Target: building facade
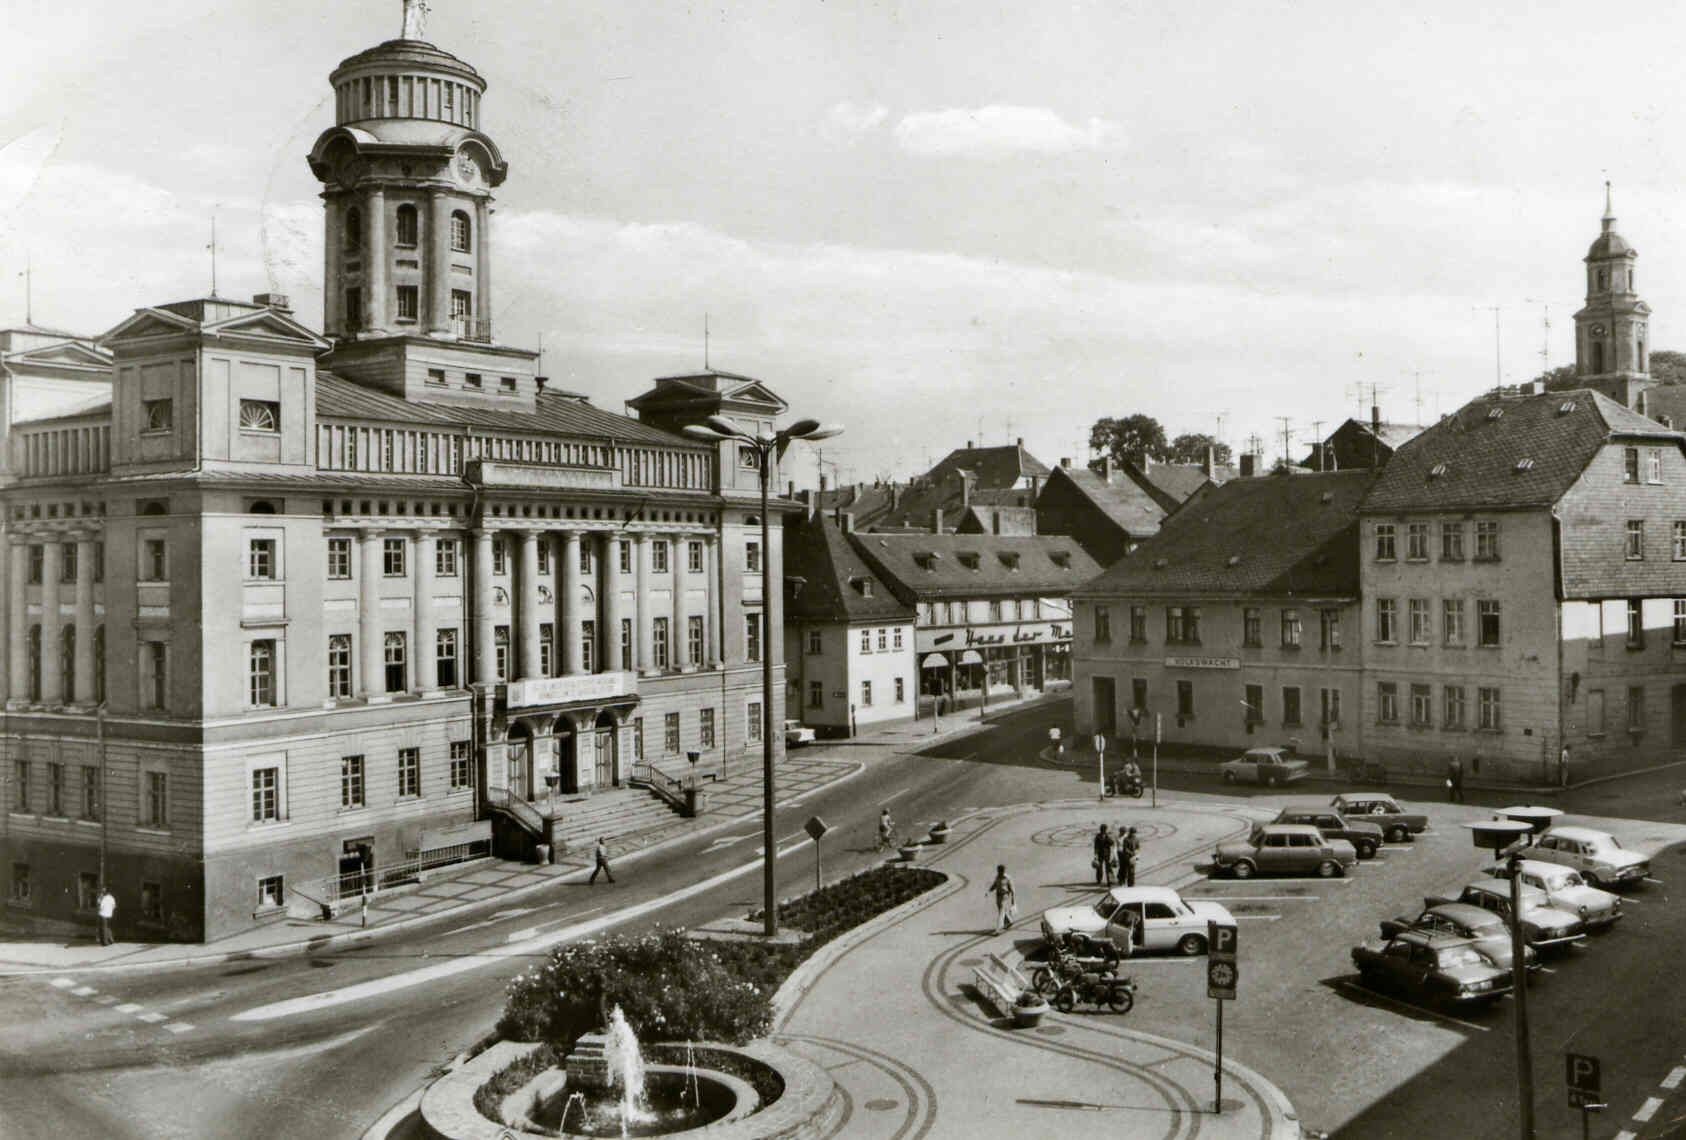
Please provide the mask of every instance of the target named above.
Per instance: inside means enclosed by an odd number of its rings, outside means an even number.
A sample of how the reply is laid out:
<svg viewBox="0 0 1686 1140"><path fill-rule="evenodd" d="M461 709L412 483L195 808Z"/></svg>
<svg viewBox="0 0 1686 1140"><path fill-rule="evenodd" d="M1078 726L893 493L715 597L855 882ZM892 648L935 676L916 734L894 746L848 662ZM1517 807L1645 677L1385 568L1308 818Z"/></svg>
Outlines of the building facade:
<svg viewBox="0 0 1686 1140"><path fill-rule="evenodd" d="M782 526L761 550L759 470L730 443L700 444L677 430L716 413L758 432L772 426L785 404L759 381L714 371L660 380L634 403L636 418L608 413L534 375L535 352L498 344L490 328L489 194L508 169L479 119L484 83L469 65L417 39L400 39L351 57L333 75L338 119L312 150L311 167L323 180L328 257L326 336L297 321L282 297L210 298L144 308L107 334L110 397L99 407L16 425L7 454L6 666L0 827L9 918L89 921L102 873L120 901L119 926L135 937L202 940L301 913L495 844L513 852L551 837L572 796L641 778L696 751L712 766L762 749L762 655L774 659L774 722L783 715L782 597L761 595L763 560L782 579Z"/></svg>

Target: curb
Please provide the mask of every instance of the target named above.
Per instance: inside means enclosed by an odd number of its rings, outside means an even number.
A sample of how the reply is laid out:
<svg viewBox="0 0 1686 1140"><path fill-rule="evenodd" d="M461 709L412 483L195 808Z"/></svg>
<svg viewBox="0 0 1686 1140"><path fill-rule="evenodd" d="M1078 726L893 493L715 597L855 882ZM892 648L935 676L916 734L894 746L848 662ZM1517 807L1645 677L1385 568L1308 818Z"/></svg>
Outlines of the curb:
<svg viewBox="0 0 1686 1140"><path fill-rule="evenodd" d="M48 974L60 975L177 969L322 951L331 947L380 938L392 933L518 899L559 884L583 881L590 873L585 867L555 875L544 881L514 888L491 899L480 900L430 914L400 918L371 929L360 929L249 949L199 954L137 962L55 966L22 966L14 969L0 962L0 978ZM638 862L649 854L741 824L744 819L758 818L759 811L723 819L618 857L620 863ZM836 761L853 764L853 769L815 788L810 792L824 791L858 777L868 767L864 761Z"/></svg>

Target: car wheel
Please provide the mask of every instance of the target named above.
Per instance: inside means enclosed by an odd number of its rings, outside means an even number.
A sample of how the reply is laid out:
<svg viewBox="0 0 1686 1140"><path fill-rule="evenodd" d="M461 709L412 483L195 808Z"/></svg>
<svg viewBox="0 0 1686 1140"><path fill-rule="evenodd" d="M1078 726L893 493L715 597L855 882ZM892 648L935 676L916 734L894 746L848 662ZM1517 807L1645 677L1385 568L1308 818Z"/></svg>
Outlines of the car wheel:
<svg viewBox="0 0 1686 1140"><path fill-rule="evenodd" d="M1247 879L1252 877L1255 871L1253 864L1249 861L1245 860L1240 860L1233 865L1232 872L1235 878L1242 879Z"/></svg>
<svg viewBox="0 0 1686 1140"><path fill-rule="evenodd" d="M1223 781L1224 783L1233 785L1236 781L1236 774L1232 771L1224 771L1222 775Z"/></svg>
<svg viewBox="0 0 1686 1140"><path fill-rule="evenodd" d="M1076 991L1072 985L1066 984L1060 986L1052 997L1051 1002L1055 1008L1064 1013L1070 1013L1074 1008L1076 1000Z"/></svg>
<svg viewBox="0 0 1686 1140"><path fill-rule="evenodd" d="M1177 944L1177 952L1184 956L1198 956L1206 950L1205 940L1201 935L1191 933L1182 937Z"/></svg>
<svg viewBox="0 0 1686 1140"><path fill-rule="evenodd" d="M1341 867L1339 863L1333 860L1325 860L1318 864L1317 871L1318 876L1324 878L1332 878L1341 874Z"/></svg>
<svg viewBox="0 0 1686 1140"><path fill-rule="evenodd" d="M1129 1012L1133 1006L1133 993L1125 984L1114 984L1108 991L1108 1004L1113 1011L1121 1014Z"/></svg>
<svg viewBox="0 0 1686 1140"><path fill-rule="evenodd" d="M1357 853L1359 857L1366 860L1375 858L1377 854L1378 849L1376 844L1372 842L1365 842L1357 847Z"/></svg>
<svg viewBox="0 0 1686 1140"><path fill-rule="evenodd" d="M1278 782L1278 777L1274 774L1267 774L1264 778L1264 784L1268 787L1273 788L1277 786Z"/></svg>
<svg viewBox="0 0 1686 1140"><path fill-rule="evenodd" d="M1393 843L1403 843L1408 841L1409 835L1407 829L1401 827L1397 827L1390 830L1386 837L1386 841Z"/></svg>

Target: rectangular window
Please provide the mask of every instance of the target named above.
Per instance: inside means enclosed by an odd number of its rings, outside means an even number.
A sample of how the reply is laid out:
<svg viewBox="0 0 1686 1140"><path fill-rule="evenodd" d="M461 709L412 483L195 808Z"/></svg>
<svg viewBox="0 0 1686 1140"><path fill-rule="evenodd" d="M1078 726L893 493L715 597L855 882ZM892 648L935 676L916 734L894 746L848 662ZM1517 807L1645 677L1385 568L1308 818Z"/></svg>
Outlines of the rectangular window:
<svg viewBox="0 0 1686 1140"><path fill-rule="evenodd" d="M1096 604L1094 608L1094 640L1097 645L1106 645L1111 643L1110 610L1108 606Z"/></svg>
<svg viewBox="0 0 1686 1140"><path fill-rule="evenodd" d="M1411 713L1411 722L1414 726L1427 727L1432 725L1432 686L1428 684L1414 683L1410 685Z"/></svg>
<svg viewBox="0 0 1686 1140"><path fill-rule="evenodd" d="M1388 523L1378 523L1375 527L1375 559L1379 561L1391 561L1396 559L1396 529L1394 524Z"/></svg>
<svg viewBox="0 0 1686 1140"><path fill-rule="evenodd" d="M105 541L96 541L93 545L93 580L97 583L103 582L105 577Z"/></svg>
<svg viewBox="0 0 1686 1140"><path fill-rule="evenodd" d="M469 741L450 741L449 750L449 790L456 791L469 789L472 783L472 773Z"/></svg>
<svg viewBox="0 0 1686 1140"><path fill-rule="evenodd" d="M1464 601L1460 599L1443 599L1443 643L1451 647L1465 644L1465 614Z"/></svg>
<svg viewBox="0 0 1686 1140"><path fill-rule="evenodd" d="M344 290L344 305L343 322L348 331L359 331L362 327L363 322L362 303L362 291L360 287L349 287Z"/></svg>
<svg viewBox="0 0 1686 1140"><path fill-rule="evenodd" d="M496 679L500 681L507 681L510 673L509 664L509 648L510 630L508 625L496 625L494 629L494 663L497 675Z"/></svg>
<svg viewBox="0 0 1686 1140"><path fill-rule="evenodd" d="M1320 689L1321 707L1321 725L1328 728L1337 728L1341 722L1340 707L1340 689Z"/></svg>
<svg viewBox="0 0 1686 1140"><path fill-rule="evenodd" d="M1243 639L1242 643L1244 647L1262 647L1262 611L1255 607L1245 607L1243 613Z"/></svg>
<svg viewBox="0 0 1686 1140"><path fill-rule="evenodd" d="M819 629L810 629L807 636L807 651L809 655L819 655L823 653L823 632Z"/></svg>
<svg viewBox="0 0 1686 1140"><path fill-rule="evenodd" d="M47 800L46 815L62 818L65 814L64 803L64 764L50 761L47 765Z"/></svg>
<svg viewBox="0 0 1686 1140"><path fill-rule="evenodd" d="M1500 689L1496 687L1478 687L1478 728L1490 731L1502 731L1502 710Z"/></svg>
<svg viewBox="0 0 1686 1140"><path fill-rule="evenodd" d="M266 639L252 641L249 652L249 705L256 707L266 707L276 705L275 677L275 667L276 641Z"/></svg>
<svg viewBox="0 0 1686 1140"><path fill-rule="evenodd" d="M621 651L620 666L623 670L632 668L633 658L632 631L633 623L631 618L623 618L620 622L620 643Z"/></svg>
<svg viewBox="0 0 1686 1140"><path fill-rule="evenodd" d="M619 568L621 573L626 574L631 573L631 541L622 540L617 543L618 551Z"/></svg>
<svg viewBox="0 0 1686 1140"><path fill-rule="evenodd" d="M760 701L750 701L747 706L746 740L750 743L761 743L764 735L762 704Z"/></svg>
<svg viewBox="0 0 1686 1140"><path fill-rule="evenodd" d="M704 618L696 615L690 615L687 619L688 660L692 666L701 666L703 662L704 648Z"/></svg>
<svg viewBox="0 0 1686 1140"><path fill-rule="evenodd" d="M143 674L141 680L144 706L151 709L165 709L167 705L168 682L167 669L167 644L160 641L142 642L142 654Z"/></svg>
<svg viewBox="0 0 1686 1140"><path fill-rule="evenodd" d="M703 543L699 541L687 541L687 564L689 573L702 573L704 569L703 556Z"/></svg>
<svg viewBox="0 0 1686 1140"><path fill-rule="evenodd" d="M1002 619L1002 604L1000 599L992 599L987 602L988 608L987 619L991 622L1000 622Z"/></svg>
<svg viewBox="0 0 1686 1140"><path fill-rule="evenodd" d="M1441 542L1442 548L1441 557L1442 561L1464 561L1464 526L1462 522L1449 521L1441 523Z"/></svg>
<svg viewBox="0 0 1686 1140"><path fill-rule="evenodd" d="M681 740L680 714L676 712L669 712L664 715L664 752L668 754L680 752Z"/></svg>
<svg viewBox="0 0 1686 1140"><path fill-rule="evenodd" d="M142 431L147 433L169 431L173 427L172 404L170 399L142 400L142 408L144 425Z"/></svg>
<svg viewBox="0 0 1686 1140"><path fill-rule="evenodd" d="M385 577L403 577L406 573L406 554L407 540L401 537L397 538L388 537L383 539L383 573Z"/></svg>
<svg viewBox="0 0 1686 1140"><path fill-rule="evenodd" d="M1686 644L1686 600L1676 598L1673 602L1673 643L1678 646Z"/></svg>
<svg viewBox="0 0 1686 1140"><path fill-rule="evenodd" d="M442 369L428 368L426 375L426 384L443 387L446 383L445 371Z"/></svg>
<svg viewBox="0 0 1686 1140"><path fill-rule="evenodd" d="M400 284L396 288L397 312L397 319L401 321L414 321L418 319L419 309L419 291L417 286Z"/></svg>
<svg viewBox="0 0 1686 1140"><path fill-rule="evenodd" d="M759 541L749 541L746 545L746 571L755 572L761 570L761 550Z"/></svg>
<svg viewBox="0 0 1686 1140"><path fill-rule="evenodd" d="M905 703L905 678L898 676L894 680L895 703L900 704Z"/></svg>
<svg viewBox="0 0 1686 1140"><path fill-rule="evenodd" d="M454 688L458 686L458 632L456 628L442 628L436 631L436 672L438 685L442 688Z"/></svg>
<svg viewBox="0 0 1686 1140"><path fill-rule="evenodd" d="M1341 615L1338 609L1325 609L1320 611L1320 647L1324 650L1338 650L1341 646Z"/></svg>
<svg viewBox="0 0 1686 1140"><path fill-rule="evenodd" d="M1644 520L1626 520L1626 531L1625 556L1627 560L1644 560Z"/></svg>
<svg viewBox="0 0 1686 1140"><path fill-rule="evenodd" d="M710 750L716 747L715 732L715 710L711 707L700 709L699 736L699 744L701 749Z"/></svg>
<svg viewBox="0 0 1686 1140"><path fill-rule="evenodd" d="M342 537L330 537L327 541L327 575L329 579L348 580L352 577L351 564L351 539Z"/></svg>
<svg viewBox="0 0 1686 1140"><path fill-rule="evenodd" d="M1648 484L1659 485L1663 483L1662 466L1662 452L1657 449L1648 449L1646 456L1646 480Z"/></svg>
<svg viewBox="0 0 1686 1140"><path fill-rule="evenodd" d="M1397 603L1395 599L1387 598L1378 598L1376 605L1376 640L1381 643L1390 644L1397 641Z"/></svg>
<svg viewBox="0 0 1686 1140"><path fill-rule="evenodd" d="M1644 647L1643 605L1641 599L1627 599L1626 604L1626 647L1635 649Z"/></svg>
<svg viewBox="0 0 1686 1140"><path fill-rule="evenodd" d="M493 575L503 575L507 574L508 552L507 544L501 536L493 536L492 543Z"/></svg>
<svg viewBox="0 0 1686 1140"><path fill-rule="evenodd" d="M1397 723L1399 718L1397 683L1392 682L1377 682L1377 721L1385 724Z"/></svg>
<svg viewBox="0 0 1686 1140"><path fill-rule="evenodd" d="M823 683L819 681L810 681L808 688L808 707L817 708L823 707Z"/></svg>
<svg viewBox="0 0 1686 1140"><path fill-rule="evenodd" d="M1244 710L1244 722L1248 725L1262 723L1264 719L1263 694L1263 686L1255 684L1245 684L1243 702Z"/></svg>
<svg viewBox="0 0 1686 1140"><path fill-rule="evenodd" d="M82 770L82 795L81 818L95 822L100 819L100 770L97 766L83 765Z"/></svg>
<svg viewBox="0 0 1686 1140"><path fill-rule="evenodd" d="M666 573L668 569L668 544L666 540L656 539L650 542L651 554L651 569L653 573Z"/></svg>
<svg viewBox="0 0 1686 1140"><path fill-rule="evenodd" d="M140 915L141 921L152 924L159 924L163 923L162 889L160 883L153 881L142 881L140 889Z"/></svg>
<svg viewBox="0 0 1686 1140"><path fill-rule="evenodd" d="M1639 482L1639 449L1635 447L1625 447L1624 452L1623 483L1635 484Z"/></svg>
<svg viewBox="0 0 1686 1140"><path fill-rule="evenodd" d="M550 543L542 538L535 543L536 555L536 571L540 574L550 574Z"/></svg>
<svg viewBox="0 0 1686 1140"><path fill-rule="evenodd" d="M365 807L364 768L364 757L360 755L342 757L341 768L341 801L342 809L353 809Z"/></svg>
<svg viewBox="0 0 1686 1140"><path fill-rule="evenodd" d="M437 541L435 552L435 577L458 577L458 543L456 539L442 538Z"/></svg>
<svg viewBox="0 0 1686 1140"><path fill-rule="evenodd" d="M397 758L397 794L400 798L419 797L421 793L421 774L420 751L417 747L399 748Z"/></svg>
<svg viewBox="0 0 1686 1140"><path fill-rule="evenodd" d="M1426 522L1412 522L1407 525L1407 560L1426 561L1429 556L1429 536L1430 524Z"/></svg>
<svg viewBox="0 0 1686 1140"><path fill-rule="evenodd" d="M1194 718L1195 712L1193 682L1180 679L1177 683L1177 715L1185 719Z"/></svg>
<svg viewBox="0 0 1686 1140"><path fill-rule="evenodd" d="M1496 600L1478 600L1477 606L1478 620L1478 645L1486 647L1492 647L1500 645L1500 602Z"/></svg>
<svg viewBox="0 0 1686 1140"><path fill-rule="evenodd" d="M657 669L666 669L668 665L668 618L658 616L653 619L652 626L652 666Z"/></svg>
<svg viewBox="0 0 1686 1140"><path fill-rule="evenodd" d="M43 583L44 573L44 546L39 544L29 545L28 551L29 557L28 584L38 585Z"/></svg>
<svg viewBox="0 0 1686 1140"><path fill-rule="evenodd" d="M1413 598L1408 600L1409 634L1411 644L1426 645L1432 640L1432 625L1429 599Z"/></svg>
<svg viewBox="0 0 1686 1140"><path fill-rule="evenodd" d="M762 615L758 613L745 614L746 659L751 662L760 662L762 653Z"/></svg>
<svg viewBox="0 0 1686 1140"><path fill-rule="evenodd" d="M1465 688L1460 685L1448 685L1443 687L1443 715L1444 727L1448 729L1460 730L1465 727L1467 714Z"/></svg>
<svg viewBox="0 0 1686 1140"><path fill-rule="evenodd" d="M1130 606L1130 640L1134 643L1145 643L1147 639L1147 608L1143 606Z"/></svg>
<svg viewBox="0 0 1686 1140"><path fill-rule="evenodd" d="M157 771L147 771L146 776L144 826L156 829L167 829L169 826L168 773Z"/></svg>
<svg viewBox="0 0 1686 1140"><path fill-rule="evenodd" d="M1296 686L1284 686L1282 692L1283 724L1287 726L1299 726L1302 722L1301 689Z"/></svg>
<svg viewBox="0 0 1686 1140"><path fill-rule="evenodd" d="M644 729L644 717L634 717L633 722L633 752L635 760L641 760L645 758Z"/></svg>
<svg viewBox="0 0 1686 1140"><path fill-rule="evenodd" d="M893 643L893 649L899 651L903 649L903 638L904 632L903 627L898 626L894 628L892 633Z"/></svg>
<svg viewBox="0 0 1686 1140"><path fill-rule="evenodd" d="M30 761L18 758L14 763L14 773L12 810L19 812L28 812L30 808Z"/></svg>
<svg viewBox="0 0 1686 1140"><path fill-rule="evenodd" d="M872 704L872 682L864 679L861 683L861 707L870 707Z"/></svg>
<svg viewBox="0 0 1686 1140"><path fill-rule="evenodd" d="M387 693L399 693L407 691L407 634L403 632L389 632L384 635L383 651L385 670L385 685Z"/></svg>
<svg viewBox="0 0 1686 1140"><path fill-rule="evenodd" d="M260 823L278 821L279 817L279 768L275 767L255 768L251 774L252 802L252 821Z"/></svg>
<svg viewBox="0 0 1686 1140"><path fill-rule="evenodd" d="M1301 618L1297 609L1284 609L1281 613L1281 644L1284 649L1298 649L1302 646L1303 631Z"/></svg>
<svg viewBox="0 0 1686 1140"><path fill-rule="evenodd" d="M888 628L880 628L877 632L877 650L880 652L888 652Z"/></svg>
<svg viewBox="0 0 1686 1140"><path fill-rule="evenodd" d="M256 909L263 910L282 907L284 897L284 875L261 877L257 882L257 894Z"/></svg>
<svg viewBox="0 0 1686 1140"><path fill-rule="evenodd" d="M579 543L579 569L582 575L591 575L593 571L592 546L589 541Z"/></svg>
<svg viewBox="0 0 1686 1140"><path fill-rule="evenodd" d="M1477 521L1476 526L1476 560L1496 560L1500 557L1499 536L1499 522L1494 521Z"/></svg>
<svg viewBox="0 0 1686 1140"><path fill-rule="evenodd" d="M1673 559L1677 561L1686 561L1686 521L1674 521L1673 526Z"/></svg>
<svg viewBox="0 0 1686 1140"><path fill-rule="evenodd" d="M12 865L12 873L10 898L13 903L26 906L32 905L32 890L30 864L15 861Z"/></svg>
<svg viewBox="0 0 1686 1140"><path fill-rule="evenodd" d="M1180 643L1184 640L1185 628L1182 607L1167 607L1165 612L1166 644L1175 644Z"/></svg>
<svg viewBox="0 0 1686 1140"><path fill-rule="evenodd" d="M554 666L554 624L550 622L541 622L538 629L539 670L541 675L547 677L557 675Z"/></svg>
<svg viewBox="0 0 1686 1140"><path fill-rule="evenodd" d="M146 539L143 544L141 567L141 580L156 582L168 581L167 545L164 539Z"/></svg>
<svg viewBox="0 0 1686 1140"><path fill-rule="evenodd" d="M594 619L583 619L580 625L581 651L581 668L583 672L591 673L596 671L596 624Z"/></svg>
<svg viewBox="0 0 1686 1140"><path fill-rule="evenodd" d="M71 584L76 581L78 566L78 544L74 542L61 543L61 571L59 580L61 584Z"/></svg>
<svg viewBox="0 0 1686 1140"><path fill-rule="evenodd" d="M1147 705L1148 690L1147 681L1142 678L1132 678L1132 703L1131 708L1144 711Z"/></svg>

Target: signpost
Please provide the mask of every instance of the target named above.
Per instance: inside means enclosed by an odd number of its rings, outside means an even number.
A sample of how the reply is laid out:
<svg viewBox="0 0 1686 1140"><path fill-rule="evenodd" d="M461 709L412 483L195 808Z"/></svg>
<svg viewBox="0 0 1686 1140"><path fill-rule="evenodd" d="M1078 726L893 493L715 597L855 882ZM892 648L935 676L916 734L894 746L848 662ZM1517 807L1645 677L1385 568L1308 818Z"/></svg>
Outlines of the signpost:
<svg viewBox="0 0 1686 1140"><path fill-rule="evenodd" d="M821 886L821 870L820 841L830 828L817 815L808 819L804 825L805 832L813 839L815 847L815 858L816 892Z"/></svg>
<svg viewBox="0 0 1686 1140"><path fill-rule="evenodd" d="M1092 739L1097 755L1099 770L1099 799L1104 802L1106 794L1105 768L1104 757L1106 742L1105 735L1097 732Z"/></svg>
<svg viewBox="0 0 1686 1140"><path fill-rule="evenodd" d="M1605 1106L1601 1096L1601 1064L1594 1056L1565 1053L1568 1106L1581 1110L1583 1140L1589 1136L1589 1112L1602 1110Z"/></svg>
<svg viewBox="0 0 1686 1140"><path fill-rule="evenodd" d="M1237 953L1238 945L1238 928L1212 921L1208 925L1207 954L1208 996L1217 1002L1216 1028L1217 1044L1214 1074L1215 1090L1214 1113L1221 1114L1222 1106L1223 1010L1225 1001L1235 1000L1238 977Z"/></svg>
<svg viewBox="0 0 1686 1140"><path fill-rule="evenodd" d="M1157 808L1157 758L1160 739L1162 721L1161 714L1156 713L1154 720L1154 746L1152 760L1152 807Z"/></svg>

